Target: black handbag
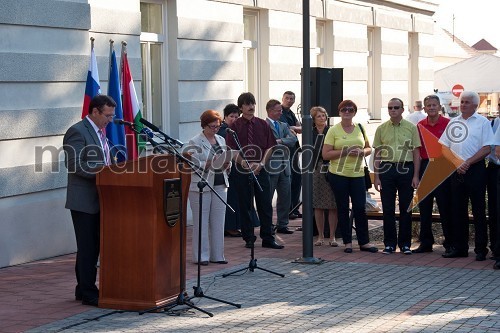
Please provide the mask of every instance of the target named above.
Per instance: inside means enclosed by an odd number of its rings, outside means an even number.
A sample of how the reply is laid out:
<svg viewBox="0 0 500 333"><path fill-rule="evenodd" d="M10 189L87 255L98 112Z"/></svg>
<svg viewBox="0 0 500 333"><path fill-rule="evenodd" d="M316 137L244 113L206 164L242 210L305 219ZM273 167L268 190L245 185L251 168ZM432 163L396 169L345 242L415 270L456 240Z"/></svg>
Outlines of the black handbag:
<svg viewBox="0 0 500 333"><path fill-rule="evenodd" d="M370 171L365 157L363 155L364 163L365 163L364 170L364 175L365 187L367 191L372 187L372 181L370 175ZM364 139L367 140L363 127L362 128L361 124L358 124L359 127L362 133Z"/></svg>

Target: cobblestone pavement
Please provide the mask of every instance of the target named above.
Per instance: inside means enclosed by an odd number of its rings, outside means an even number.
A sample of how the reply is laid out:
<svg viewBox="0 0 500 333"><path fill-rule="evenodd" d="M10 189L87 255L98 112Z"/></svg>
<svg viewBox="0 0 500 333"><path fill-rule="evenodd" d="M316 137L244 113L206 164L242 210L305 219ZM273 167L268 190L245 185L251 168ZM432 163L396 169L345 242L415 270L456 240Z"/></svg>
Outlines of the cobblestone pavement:
<svg viewBox="0 0 500 333"><path fill-rule="evenodd" d="M242 264L202 276L201 286L205 295L227 301L241 304L241 309L206 298L193 298L193 303L202 309L213 313L213 317L183 305L165 312L140 315L135 312L123 312L104 309L94 309L27 331L37 332L307 332L500 332L500 281L498 272L493 270L407 265L382 263L329 261L319 265L307 265L280 258L266 258L257 260L258 266L286 275L282 278L259 269L222 278L222 274L249 266ZM191 287L197 283L192 279L187 282L189 296L193 294ZM397 253L392 256L407 257ZM373 254L377 257L384 256L380 254Z"/></svg>

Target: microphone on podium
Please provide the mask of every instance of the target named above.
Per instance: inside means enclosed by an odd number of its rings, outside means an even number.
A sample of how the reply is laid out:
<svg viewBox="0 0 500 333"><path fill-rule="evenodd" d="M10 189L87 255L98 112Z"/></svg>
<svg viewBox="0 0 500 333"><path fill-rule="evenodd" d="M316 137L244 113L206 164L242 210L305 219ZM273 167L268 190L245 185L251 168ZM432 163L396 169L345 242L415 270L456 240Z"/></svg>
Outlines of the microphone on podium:
<svg viewBox="0 0 500 333"><path fill-rule="evenodd" d="M169 136L163 132L156 126L145 119L141 117L139 121L144 125L148 127L152 130L156 132L160 133L165 137L165 141L169 141L170 143L175 144L181 147L184 145L182 142Z"/></svg>
<svg viewBox="0 0 500 333"><path fill-rule="evenodd" d="M115 124L120 125L125 125L130 127L134 127L135 125L134 123L126 121L122 119L115 118L113 121Z"/></svg>

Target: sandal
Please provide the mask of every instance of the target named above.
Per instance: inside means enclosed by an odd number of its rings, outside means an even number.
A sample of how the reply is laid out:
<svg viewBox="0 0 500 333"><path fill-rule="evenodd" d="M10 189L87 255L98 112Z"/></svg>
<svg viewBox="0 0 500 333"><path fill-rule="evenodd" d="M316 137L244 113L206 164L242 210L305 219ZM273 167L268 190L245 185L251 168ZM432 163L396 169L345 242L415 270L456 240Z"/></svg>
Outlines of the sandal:
<svg viewBox="0 0 500 333"><path fill-rule="evenodd" d="M338 247L338 244L334 238L333 240L331 240L329 241L329 245L332 247Z"/></svg>
<svg viewBox="0 0 500 333"><path fill-rule="evenodd" d="M313 244L316 246L320 246L324 245L324 239L319 239Z"/></svg>

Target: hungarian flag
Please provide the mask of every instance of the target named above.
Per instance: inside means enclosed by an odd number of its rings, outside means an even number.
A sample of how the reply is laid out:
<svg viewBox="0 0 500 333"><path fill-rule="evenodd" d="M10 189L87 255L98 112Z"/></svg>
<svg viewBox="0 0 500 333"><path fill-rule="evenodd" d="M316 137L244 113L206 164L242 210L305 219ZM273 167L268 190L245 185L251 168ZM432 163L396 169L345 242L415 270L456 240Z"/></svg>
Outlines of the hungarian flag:
<svg viewBox="0 0 500 333"><path fill-rule="evenodd" d="M122 43L121 63L122 91L122 104L124 120L134 123L136 131L141 131L143 127L142 123L139 121L142 117L132 77L129 66L125 43ZM128 159L133 160L137 159L145 146L145 141L130 128L126 126L125 130Z"/></svg>
<svg viewBox="0 0 500 333"><path fill-rule="evenodd" d="M82 110L82 114L81 118L83 119L88 114L88 110L91 99L95 96L101 93L100 88L99 77L97 63L93 45L93 39L92 38L91 47L91 57L87 77L85 90L84 101Z"/></svg>
<svg viewBox="0 0 500 333"><path fill-rule="evenodd" d="M108 90L107 95L113 98L116 103L115 112L115 118L123 119L123 114L121 96L120 86L119 71L116 58L116 54L113 45L113 41L110 44L110 61L108 85ZM112 156L116 162L121 162L126 160L127 152L125 138L125 130L123 125L119 125L112 122L106 126L106 135L110 143Z"/></svg>

